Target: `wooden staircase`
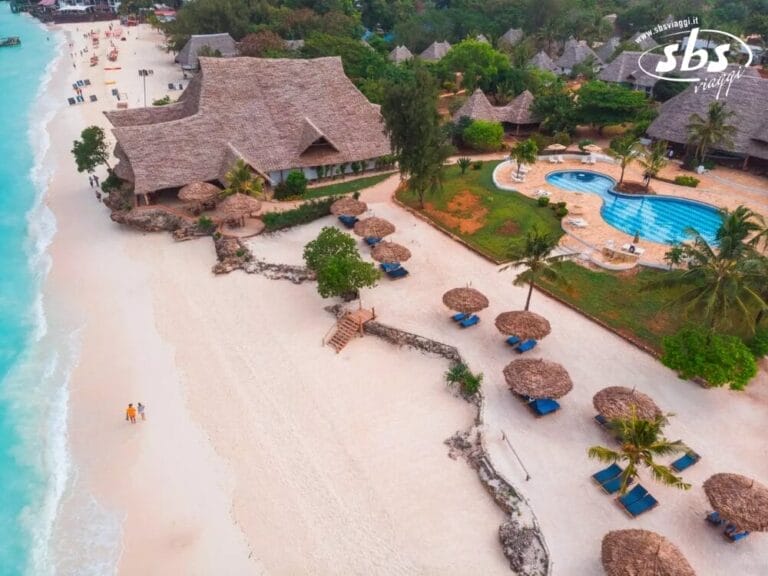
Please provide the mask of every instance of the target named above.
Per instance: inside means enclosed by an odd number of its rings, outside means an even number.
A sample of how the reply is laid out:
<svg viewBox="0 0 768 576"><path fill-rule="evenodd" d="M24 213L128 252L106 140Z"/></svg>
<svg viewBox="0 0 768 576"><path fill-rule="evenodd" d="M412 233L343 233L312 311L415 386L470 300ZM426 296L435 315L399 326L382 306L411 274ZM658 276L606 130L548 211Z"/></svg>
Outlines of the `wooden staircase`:
<svg viewBox="0 0 768 576"><path fill-rule="evenodd" d="M368 321L374 318L374 312L370 310L361 309L354 312L345 314L335 325L335 330L325 343L329 345L338 353L357 335L363 335L363 325Z"/></svg>

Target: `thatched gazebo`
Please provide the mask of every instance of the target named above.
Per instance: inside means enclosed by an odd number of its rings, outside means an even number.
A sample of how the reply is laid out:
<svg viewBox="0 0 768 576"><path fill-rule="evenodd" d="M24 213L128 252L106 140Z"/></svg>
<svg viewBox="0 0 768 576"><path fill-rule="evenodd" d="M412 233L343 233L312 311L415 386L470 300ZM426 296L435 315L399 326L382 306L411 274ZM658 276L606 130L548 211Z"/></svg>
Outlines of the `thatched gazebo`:
<svg viewBox="0 0 768 576"><path fill-rule="evenodd" d="M607 576L696 576L695 572L681 551L672 543L664 537L654 532L638 529L612 531L605 535L602 542L601 557L603 567Z"/></svg>
<svg viewBox="0 0 768 576"><path fill-rule="evenodd" d="M561 364L541 359L526 359L513 360L503 370L506 381L513 393L535 399L544 398L560 398L572 390L573 383L566 369Z"/></svg>
<svg viewBox="0 0 768 576"><path fill-rule="evenodd" d="M634 409L637 419L652 420L663 414L650 396L629 388L618 386L606 387L593 396L593 404L598 413L608 420L631 418Z"/></svg>
<svg viewBox="0 0 768 576"><path fill-rule="evenodd" d="M221 192L220 188L208 182L193 182L181 188L178 193L178 197L181 201L193 204L195 209L200 210L206 208L213 208L218 197Z"/></svg>
<svg viewBox="0 0 768 576"><path fill-rule="evenodd" d="M719 513L722 518L735 525L741 530L756 531L768 531L768 488L755 480L738 474L726 473L719 473L712 476L703 483L704 490L713 508Z"/></svg>
<svg viewBox="0 0 768 576"><path fill-rule="evenodd" d="M550 334L551 330L550 323L543 317L535 313L528 311L511 311L501 313L496 317L495 322L496 327L502 334L509 335L515 335L522 339L541 339Z"/></svg>
<svg viewBox="0 0 768 576"><path fill-rule="evenodd" d="M332 214L337 215L357 216L363 213L367 210L367 204L351 197L344 197L334 202L331 206L330 210Z"/></svg>
<svg viewBox="0 0 768 576"><path fill-rule="evenodd" d="M233 220L238 222L242 227L246 217L260 210L262 202L255 198L240 193L236 193L226 198L219 204L218 209L223 216L225 220Z"/></svg>
<svg viewBox="0 0 768 576"><path fill-rule="evenodd" d="M371 217L358 221L354 226L354 232L360 236L382 238L395 232L395 226L385 219L377 217Z"/></svg>
<svg viewBox="0 0 768 576"><path fill-rule="evenodd" d="M489 303L487 297L477 290L468 286L463 288L455 288L450 290L444 294L442 300L445 305L452 310L466 314L470 314L479 311L488 307Z"/></svg>
<svg viewBox="0 0 768 576"><path fill-rule="evenodd" d="M387 263L394 263L406 261L411 258L411 252L405 247L399 244L392 242L381 242L374 246L371 252L372 258L377 261Z"/></svg>

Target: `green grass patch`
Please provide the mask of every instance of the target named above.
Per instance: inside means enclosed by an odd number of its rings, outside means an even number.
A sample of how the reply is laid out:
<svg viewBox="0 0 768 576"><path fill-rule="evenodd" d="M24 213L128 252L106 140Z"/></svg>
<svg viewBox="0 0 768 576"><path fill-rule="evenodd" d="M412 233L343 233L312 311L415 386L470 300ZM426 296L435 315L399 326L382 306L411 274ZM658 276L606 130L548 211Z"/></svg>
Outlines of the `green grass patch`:
<svg viewBox="0 0 768 576"><path fill-rule="evenodd" d="M345 181L311 188L306 191L301 199L309 199L346 194L352 193L375 185L389 177L391 173L379 174L367 177L363 177L353 180Z"/></svg>
<svg viewBox="0 0 768 576"><path fill-rule="evenodd" d="M445 176L442 192L426 195L427 210L420 210L417 196L408 189L398 190L398 199L410 207L423 213L438 226L459 237L478 251L495 260L504 261L510 259L510 253L522 245L525 235L535 225L558 238L563 234L559 221L550 208L537 206L537 202L519 193L499 190L492 182L492 173L498 162L484 162L480 170L469 169L463 176L457 166L445 167ZM468 203L474 195L477 199Z"/></svg>

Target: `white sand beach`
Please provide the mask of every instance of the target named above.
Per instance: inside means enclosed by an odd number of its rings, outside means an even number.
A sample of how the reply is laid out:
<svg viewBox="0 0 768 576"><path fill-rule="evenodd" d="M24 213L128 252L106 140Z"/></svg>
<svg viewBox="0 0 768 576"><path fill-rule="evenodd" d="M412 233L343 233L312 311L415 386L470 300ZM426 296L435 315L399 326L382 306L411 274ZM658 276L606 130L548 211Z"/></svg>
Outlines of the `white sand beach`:
<svg viewBox="0 0 768 576"><path fill-rule="evenodd" d="M54 323L81 327L82 354L71 381L69 433L77 483L63 503L55 537L64 550L85 519L74 491L87 490L104 509L122 521L118 574L511 574L496 535L503 516L466 462L449 459L443 440L472 425L475 409L447 391L443 376L447 362L387 344L371 336L355 340L337 356L321 341L334 322L312 284L295 285L240 272L218 277L209 272L216 259L210 238L175 244L168 235L135 233L110 221L107 208L97 202L84 174L77 174L69 150L83 126L108 123L100 111L114 107L113 86L135 107L143 89L137 69L152 68L147 100L165 96L168 82L184 82L170 55L159 49L160 35L144 27L131 30L118 59L119 71L109 72L64 60L50 88L68 96L73 80L89 76L99 102L62 108L49 128L52 139L50 161L56 166L47 202L58 220L46 295ZM768 536L759 533L733 546L702 520L709 508L700 483L714 472L738 472L768 482L768 449L763 439L768 413L768 383L764 370L744 393L705 389L679 379L657 361L573 311L535 292L531 308L550 319L553 333L528 355L552 359L566 366L576 384L557 415L537 420L506 390L501 370L514 356L492 324L497 313L522 307L526 290L512 286L513 272L503 272L390 202L397 176L362 194L373 214L390 219L398 228L393 238L411 249L410 277L365 291L362 303L374 307L383 323L457 346L474 370L485 373L485 441L495 464L531 502L552 554L553 575L601 575L599 558L601 537L612 529L637 527L655 530L676 542L699 574L763 574L768 563ZM660 486L644 475L642 481L661 503L657 509L633 521L589 479L601 466L585 456L589 446L610 441L593 421L592 394L608 385L636 386L674 416L668 432L702 454L702 461L684 474L694 487L687 494ZM334 220L329 217L306 226L249 241L253 254L270 262L299 264L303 245ZM460 332L440 301L444 291L470 282L491 300L479 326ZM149 419L132 426L123 420L127 402L145 402ZM532 476L528 481L501 436L504 431ZM77 556L61 560L61 574L78 574ZM76 42L85 43L75 26L65 27Z"/></svg>

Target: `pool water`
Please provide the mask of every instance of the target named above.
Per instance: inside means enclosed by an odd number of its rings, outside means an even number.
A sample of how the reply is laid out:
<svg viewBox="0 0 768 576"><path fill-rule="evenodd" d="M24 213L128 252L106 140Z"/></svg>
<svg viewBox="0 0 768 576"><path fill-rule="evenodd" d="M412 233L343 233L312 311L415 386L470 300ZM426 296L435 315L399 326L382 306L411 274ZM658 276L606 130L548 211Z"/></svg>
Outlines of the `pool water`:
<svg viewBox="0 0 768 576"><path fill-rule="evenodd" d="M595 194L601 197L603 201L601 215L606 222L617 229L630 235L638 234L642 239L665 244L671 244L690 239L690 235L685 230L693 226L710 244L716 244L716 234L722 223L722 217L715 207L681 198L662 196L631 196L617 195L613 190L616 183L611 177L588 171L570 170L553 172L547 175L545 181L564 190Z"/></svg>

